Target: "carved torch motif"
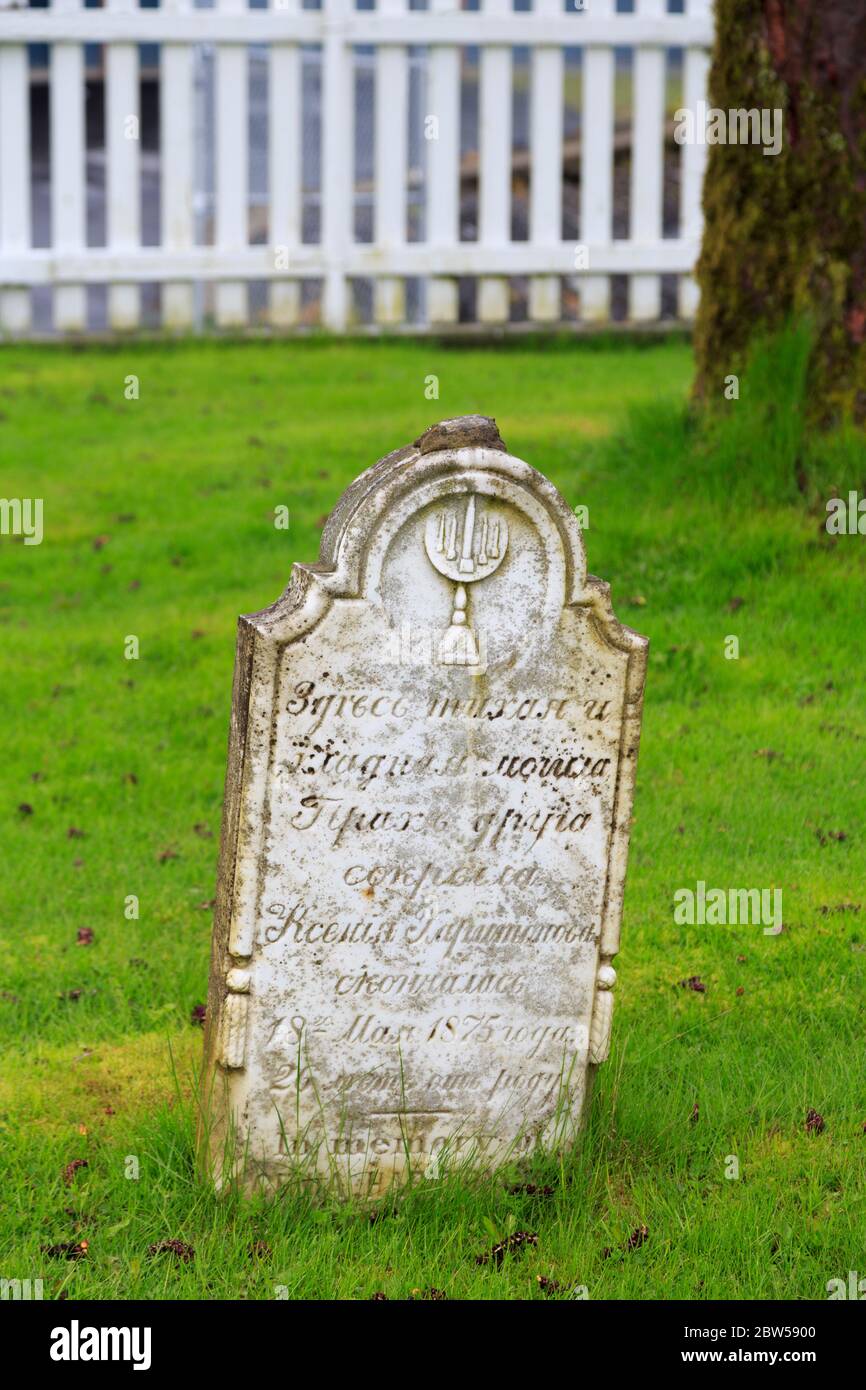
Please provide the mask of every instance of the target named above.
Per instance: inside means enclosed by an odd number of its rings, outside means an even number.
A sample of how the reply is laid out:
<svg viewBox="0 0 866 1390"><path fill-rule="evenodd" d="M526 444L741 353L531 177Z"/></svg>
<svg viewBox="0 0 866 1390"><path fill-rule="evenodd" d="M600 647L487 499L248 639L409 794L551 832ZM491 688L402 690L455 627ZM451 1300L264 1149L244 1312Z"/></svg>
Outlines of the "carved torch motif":
<svg viewBox="0 0 866 1390"><path fill-rule="evenodd" d="M488 577L496 571L504 558L508 544L508 528L504 517L483 512L478 516L478 498L470 493L461 519L458 504L435 513L428 518L425 531L425 546L428 557L437 571L457 584L450 625L439 646L438 661L443 665L475 666L479 664L479 652L474 633L468 623L466 585Z"/></svg>

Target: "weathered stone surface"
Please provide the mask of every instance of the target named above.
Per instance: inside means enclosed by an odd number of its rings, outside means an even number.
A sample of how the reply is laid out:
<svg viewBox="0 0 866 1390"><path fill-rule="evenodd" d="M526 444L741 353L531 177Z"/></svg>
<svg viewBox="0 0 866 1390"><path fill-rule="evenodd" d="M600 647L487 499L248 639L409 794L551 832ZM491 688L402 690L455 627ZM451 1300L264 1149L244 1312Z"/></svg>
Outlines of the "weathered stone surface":
<svg viewBox="0 0 866 1390"><path fill-rule="evenodd" d="M247 1185L277 1185L296 1166L359 1192L379 1193L410 1168L430 1174L468 1158L483 1165L568 1139L578 1127L592 1069L607 1056L640 719L647 643L612 615L607 585L587 575L581 531L563 498L539 472L505 451L492 420L470 417L437 425L360 476L343 496L325 527L318 565L296 564L285 595L271 607L240 620L206 1043L206 1068L212 1111L207 1142L217 1183L236 1170Z"/></svg>

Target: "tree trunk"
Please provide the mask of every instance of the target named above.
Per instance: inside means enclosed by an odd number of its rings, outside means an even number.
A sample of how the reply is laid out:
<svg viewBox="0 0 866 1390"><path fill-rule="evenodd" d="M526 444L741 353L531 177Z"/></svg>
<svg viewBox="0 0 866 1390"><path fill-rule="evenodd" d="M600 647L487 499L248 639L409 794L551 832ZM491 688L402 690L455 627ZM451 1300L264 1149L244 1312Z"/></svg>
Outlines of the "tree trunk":
<svg viewBox="0 0 866 1390"><path fill-rule="evenodd" d="M709 106L727 112L744 108L782 112L783 144L779 154L765 154L761 143L710 144L704 192L705 232L697 273L702 295L695 330L697 368L695 395L706 402L722 398L724 376L743 369L752 340L780 329L789 318L810 317L816 334L809 366L809 413L821 425L849 416L866 422L866 0L716 0L716 34L709 86Z"/></svg>

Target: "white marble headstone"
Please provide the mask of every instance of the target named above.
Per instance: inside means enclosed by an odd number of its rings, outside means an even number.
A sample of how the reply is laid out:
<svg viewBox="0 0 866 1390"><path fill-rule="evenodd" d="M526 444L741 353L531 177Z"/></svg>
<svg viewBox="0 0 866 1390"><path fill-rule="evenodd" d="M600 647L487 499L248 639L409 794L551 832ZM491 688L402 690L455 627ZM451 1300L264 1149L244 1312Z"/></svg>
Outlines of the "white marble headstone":
<svg viewBox="0 0 866 1390"><path fill-rule="evenodd" d="M325 526L318 564L295 564L287 591L272 607L240 619L206 1042L206 1072L212 1112L204 1142L218 1186L234 1173L248 1186L275 1186L298 1169L371 1196L411 1171L433 1175L464 1161L486 1166L570 1139L578 1126L592 1068L607 1056L640 721L648 642L613 618L607 584L586 575L582 533L569 506L540 472L507 452L491 419L468 417L441 423L362 474L341 499Z"/></svg>

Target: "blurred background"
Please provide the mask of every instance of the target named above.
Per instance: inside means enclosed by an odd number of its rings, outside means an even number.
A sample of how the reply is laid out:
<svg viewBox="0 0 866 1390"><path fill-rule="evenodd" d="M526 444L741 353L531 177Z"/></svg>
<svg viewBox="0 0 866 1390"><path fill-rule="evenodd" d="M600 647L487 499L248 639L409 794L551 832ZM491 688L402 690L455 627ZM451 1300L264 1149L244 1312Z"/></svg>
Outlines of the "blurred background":
<svg viewBox="0 0 866 1390"><path fill-rule="evenodd" d="M219 97L219 43L185 44L192 92L172 129L163 43L37 43L77 10L75 0L13 8L19 33L29 40L15 69L8 40L11 4L0 0L6 127L0 134L0 204L19 198L26 182L27 207L0 221L0 258L7 285L27 275L32 287L4 317L7 333L157 328L165 321L158 264L134 274L141 294L113 313L107 284L121 271L123 255L101 273L92 255L82 303L54 311L54 290L64 273L44 256L50 249L122 251L131 264L140 248L231 248L238 254L237 215L243 215L246 247L295 246L309 251L294 289L272 313L273 256L256 264L236 255L244 292L215 305L213 270L190 280L191 302L175 326L188 327L400 326L601 322L691 320L697 301L693 286L681 286L696 257L704 150L674 144L674 111L703 95L712 25L708 0L672 0L535 0L441 4L434 0L358 0L339 79L328 89L326 40L292 45L291 68L275 68L271 43L232 44L233 83L243 83L228 112ZM337 240L327 229L328 122L338 122L350 146L343 169L346 204L330 211L351 246L381 250L376 269L387 268L400 244L429 248L378 303L372 276L345 259L345 303L323 312L323 288ZM164 26L191 10L203 32L214 5L134 6L111 0L107 11L87 0L83 25L143 11L155 39L176 32ZM410 41L413 22L434 11L482 40L439 47ZM431 301L426 270L438 269L436 246L471 248L445 296ZM189 184L181 230L165 199L167 168L182 134L191 144L177 175ZM275 0L273 25L291 25L298 15L315 28L335 0ZM477 267L486 268L485 247L510 248L509 274L479 303ZM406 45L349 42L382 15L406 27ZM532 27L530 43L486 43L484 26L509 21ZM233 231L220 221L218 169L239 186L231 192ZM56 176L61 163L69 181L70 160L82 184L69 206ZM113 164L111 122L138 116L138 140L116 136ZM377 103L380 123L401 127L377 166ZM225 133L238 147L220 163L221 114L244 128ZM431 139L429 116L449 125L447 103L456 95L456 128ZM629 290L629 271L648 266L659 274L636 295ZM217 9L234 15L266 10L266 0L250 0L249 9L218 0ZM24 157L22 76L25 50L29 144ZM551 271L539 294L533 296L528 270ZM438 222L430 217L445 183L449 202ZM384 167L389 183L380 227L376 222ZM112 176L124 200L112 225ZM591 296L579 271L602 272ZM274 99L289 72L298 91ZM292 221L280 234L275 196ZM444 61L444 86L437 86L434 53ZM436 183L433 145L442 142L441 167ZM79 67L70 74L68 49L76 47ZM8 267L13 252L23 257L21 272Z"/></svg>

